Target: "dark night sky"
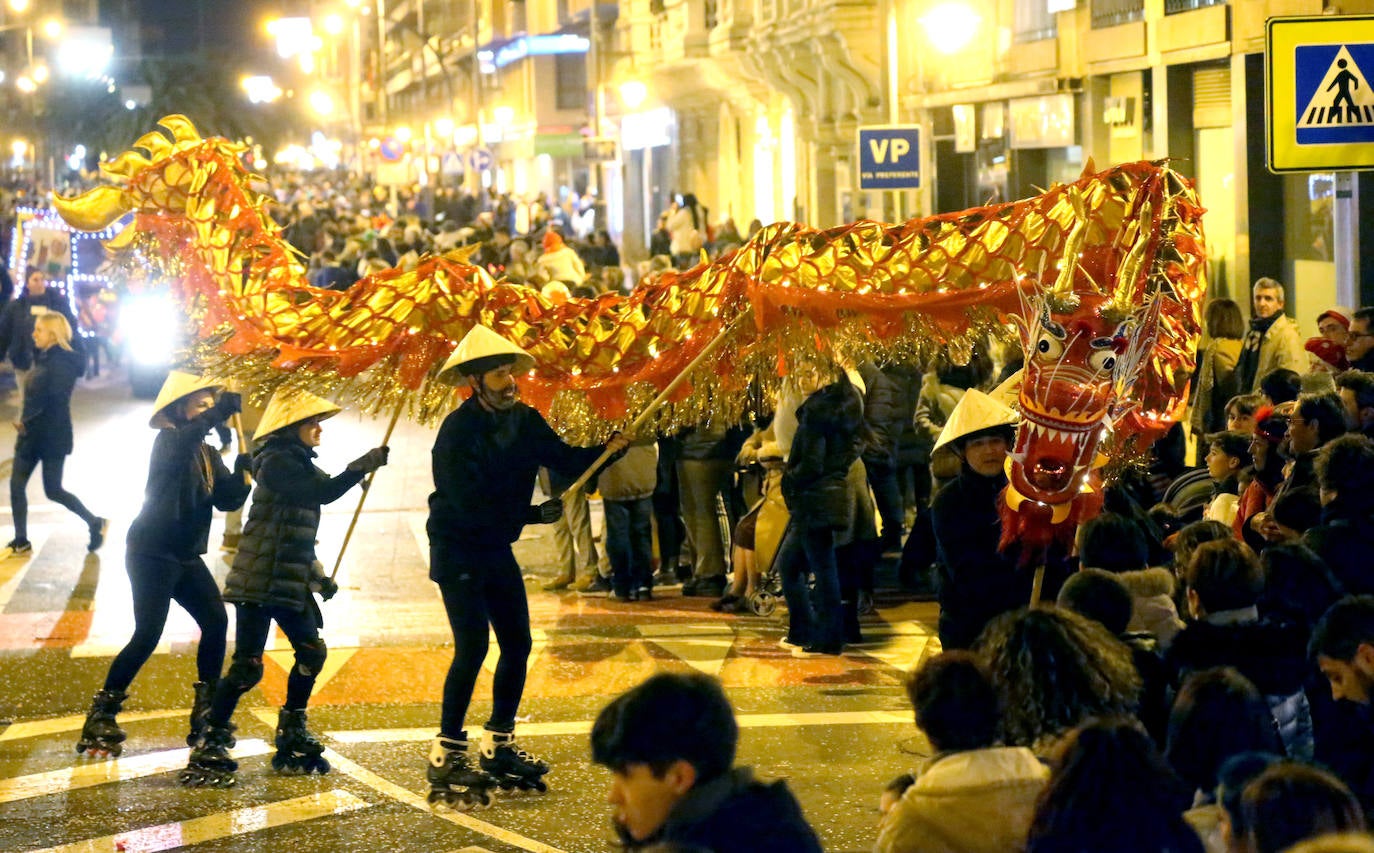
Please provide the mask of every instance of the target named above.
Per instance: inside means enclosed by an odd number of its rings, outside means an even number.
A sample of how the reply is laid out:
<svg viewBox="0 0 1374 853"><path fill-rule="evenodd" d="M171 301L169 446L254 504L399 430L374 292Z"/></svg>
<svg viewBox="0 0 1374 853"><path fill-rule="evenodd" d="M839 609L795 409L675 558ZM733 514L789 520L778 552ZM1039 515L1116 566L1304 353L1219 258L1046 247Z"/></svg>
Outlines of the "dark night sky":
<svg viewBox="0 0 1374 853"><path fill-rule="evenodd" d="M182 54L207 50L227 50L237 55L270 48L263 28L263 22L270 13L279 13L292 4L291 0L198 0L135 0L135 8L141 21L144 53L151 55Z"/></svg>

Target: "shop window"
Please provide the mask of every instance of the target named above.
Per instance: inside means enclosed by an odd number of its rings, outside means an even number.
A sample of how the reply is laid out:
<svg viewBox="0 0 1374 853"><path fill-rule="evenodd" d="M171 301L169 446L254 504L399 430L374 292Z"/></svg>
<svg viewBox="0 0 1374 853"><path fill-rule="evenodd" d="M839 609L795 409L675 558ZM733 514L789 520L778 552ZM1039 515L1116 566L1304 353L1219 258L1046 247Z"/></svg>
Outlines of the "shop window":
<svg viewBox="0 0 1374 853"><path fill-rule="evenodd" d="M585 54L563 54L555 56L556 108L560 110L585 109L587 104L587 75Z"/></svg>
<svg viewBox="0 0 1374 853"><path fill-rule="evenodd" d="M1016 0L1014 8L1014 42L1023 43L1055 38L1057 34L1056 16L1050 9L1051 4L1041 0Z"/></svg>
<svg viewBox="0 0 1374 853"><path fill-rule="evenodd" d="M1165 0L1165 14L1169 15L1216 5L1224 5L1228 0Z"/></svg>
<svg viewBox="0 0 1374 853"><path fill-rule="evenodd" d="M1143 20L1144 16L1144 0L1092 0L1091 13L1091 26L1095 29L1110 27Z"/></svg>

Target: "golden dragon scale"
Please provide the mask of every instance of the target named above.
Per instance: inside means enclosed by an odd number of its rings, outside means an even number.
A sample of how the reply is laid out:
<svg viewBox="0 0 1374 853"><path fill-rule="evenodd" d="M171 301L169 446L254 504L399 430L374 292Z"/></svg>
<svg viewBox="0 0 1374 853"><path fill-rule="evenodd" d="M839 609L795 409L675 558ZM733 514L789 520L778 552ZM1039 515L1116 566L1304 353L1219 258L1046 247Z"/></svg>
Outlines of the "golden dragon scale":
<svg viewBox="0 0 1374 853"><path fill-rule="evenodd" d="M572 440L595 441L624 426L722 330L730 338L647 424L658 431L701 422L734 422L748 409L767 409L771 391L792 360L810 354L914 358L946 351L960 361L981 335L1004 332L1007 320L1023 321L1027 295L1044 290L1060 274L1064 253L1120 256L1123 280L1090 282L1119 304L1140 307L1157 297L1164 300L1156 340L1132 389L1133 412L1116 423L1134 431L1167 425L1180 415L1192 371L1205 284L1202 209L1191 184L1161 162L1126 163L1031 198L891 225L864 221L822 231L786 222L766 227L734 254L685 272L666 272L627 295L608 294L555 306L530 287L494 280L461 252L425 257L414 271L374 273L341 293L310 287L300 260L267 213L272 200L242 162L247 147L222 138L202 138L186 117L170 115L131 149L101 166L111 183L71 198L55 197L56 210L74 227L99 231L132 212L132 223L108 243L113 263L127 270L150 269L169 279L197 323L202 343L193 354L202 369L241 380L261 396L282 385L296 385L374 410L403 403L414 418L429 420L452 406L454 389L435 380L438 368L470 327L482 323L529 351L538 366L521 384L522 395Z"/></svg>

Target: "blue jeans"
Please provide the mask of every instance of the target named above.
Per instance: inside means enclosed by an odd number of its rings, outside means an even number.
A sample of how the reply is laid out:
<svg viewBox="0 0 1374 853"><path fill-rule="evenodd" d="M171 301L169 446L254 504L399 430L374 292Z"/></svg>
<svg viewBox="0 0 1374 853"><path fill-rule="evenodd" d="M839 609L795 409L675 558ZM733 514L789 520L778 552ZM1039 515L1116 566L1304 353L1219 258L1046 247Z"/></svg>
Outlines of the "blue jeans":
<svg viewBox="0 0 1374 853"><path fill-rule="evenodd" d="M651 499L649 497L625 501L605 499L603 503L606 523L605 549L612 565L612 585L616 594L625 594L631 590L652 587L652 524L653 508Z"/></svg>
<svg viewBox="0 0 1374 853"><path fill-rule="evenodd" d="M778 566L789 613L788 640L799 645L815 646L828 651L838 651L842 646L840 589L835 551L835 532L827 527L805 529L792 522L787 528L775 558ZM808 591L807 572L814 576L814 584Z"/></svg>

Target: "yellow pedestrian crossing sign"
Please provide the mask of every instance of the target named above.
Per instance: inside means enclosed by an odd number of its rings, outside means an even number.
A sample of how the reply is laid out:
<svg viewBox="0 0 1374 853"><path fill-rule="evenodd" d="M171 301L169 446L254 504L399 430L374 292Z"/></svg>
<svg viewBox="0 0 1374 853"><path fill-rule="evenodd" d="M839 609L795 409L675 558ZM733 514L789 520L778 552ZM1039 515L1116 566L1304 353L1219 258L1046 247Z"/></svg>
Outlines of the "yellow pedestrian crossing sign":
<svg viewBox="0 0 1374 853"><path fill-rule="evenodd" d="M1369 83L1374 74L1374 15L1271 18L1267 26L1266 54L1268 166L1274 172L1311 171L1341 171L1374 169L1374 91Z"/></svg>

